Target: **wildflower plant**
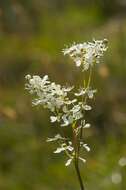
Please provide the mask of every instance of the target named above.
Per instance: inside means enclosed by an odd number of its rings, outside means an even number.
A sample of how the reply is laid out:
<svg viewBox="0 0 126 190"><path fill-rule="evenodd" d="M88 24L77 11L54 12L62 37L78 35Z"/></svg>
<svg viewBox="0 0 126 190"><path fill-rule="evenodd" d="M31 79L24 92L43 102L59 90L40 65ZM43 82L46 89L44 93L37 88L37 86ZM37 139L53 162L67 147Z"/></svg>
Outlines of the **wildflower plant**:
<svg viewBox="0 0 126 190"><path fill-rule="evenodd" d="M59 145L53 153L58 154L64 152L68 158L68 159L64 165L68 166L72 163L74 164L80 185L81 190L84 190L84 185L80 173L79 165L79 161L85 163L86 159L82 155L82 150L88 152L90 151L90 147L85 141L83 136L84 130L88 129L92 124L88 123L85 117L85 113L92 109L91 105L89 104L89 100L94 98L94 96L97 91L96 89L92 89L91 85L91 81L93 68L96 64L99 64L100 60L104 53L107 49L107 40L106 39L102 40L93 40L93 42L74 44L70 47L63 50L63 54L69 56L80 70L83 72L83 82L81 88L77 89L74 87L65 87L50 81L49 77L46 74L42 79L40 76L36 76L26 75L27 82L25 88L32 94L36 97L32 102L34 106L40 105L44 108L47 108L51 113L50 117L50 121L53 123L57 122L58 125L60 125L61 133L56 134L53 138L47 138L47 142L57 142ZM63 129L65 127L70 128L72 132L72 136L70 137L66 134L64 134ZM88 78L84 76L88 74Z"/></svg>

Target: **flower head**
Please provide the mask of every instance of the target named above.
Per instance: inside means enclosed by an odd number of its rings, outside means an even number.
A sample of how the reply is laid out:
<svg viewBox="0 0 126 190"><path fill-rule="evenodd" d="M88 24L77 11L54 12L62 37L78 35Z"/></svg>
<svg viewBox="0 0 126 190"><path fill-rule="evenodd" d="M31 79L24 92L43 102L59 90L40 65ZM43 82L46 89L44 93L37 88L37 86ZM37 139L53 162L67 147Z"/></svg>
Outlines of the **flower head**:
<svg viewBox="0 0 126 190"><path fill-rule="evenodd" d="M83 70L88 70L90 66L91 66L95 63L99 63L99 60L102 55L103 57L103 53L107 50L107 40L105 39L103 40L93 40L93 42L89 42L85 43L87 42L77 44L73 44L70 48L67 48L63 50L64 55L69 55L75 63L77 67L80 67L82 64Z"/></svg>
<svg viewBox="0 0 126 190"><path fill-rule="evenodd" d="M50 116L50 119L52 123L56 122L60 122L60 125L63 126L67 126L71 124L72 124L73 121L79 120L83 116L82 113L82 107L78 104L76 104L77 99L70 99L68 95L68 93L74 88L72 87L63 87L60 85L50 81L47 75L46 75L42 78L38 76L33 76L27 75L26 78L28 81L27 85L26 83L26 88L30 93L35 95L36 98L33 101L33 105L41 105L45 108L49 109L53 114L54 115Z"/></svg>

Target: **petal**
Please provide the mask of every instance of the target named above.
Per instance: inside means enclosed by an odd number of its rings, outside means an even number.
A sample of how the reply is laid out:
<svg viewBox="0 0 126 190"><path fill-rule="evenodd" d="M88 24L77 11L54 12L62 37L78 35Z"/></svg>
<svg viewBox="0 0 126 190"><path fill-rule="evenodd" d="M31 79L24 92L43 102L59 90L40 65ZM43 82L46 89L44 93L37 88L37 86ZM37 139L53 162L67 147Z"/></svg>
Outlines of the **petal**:
<svg viewBox="0 0 126 190"><path fill-rule="evenodd" d="M90 128L91 124L87 123L88 124L85 124L83 128Z"/></svg>
<svg viewBox="0 0 126 190"><path fill-rule="evenodd" d="M50 116L50 119L52 123L57 121L57 117L53 116Z"/></svg>
<svg viewBox="0 0 126 190"><path fill-rule="evenodd" d="M69 166L71 163L73 159L71 158L69 159L68 159L65 165L65 166Z"/></svg>
<svg viewBox="0 0 126 190"><path fill-rule="evenodd" d="M91 106L87 105L85 105L83 106L84 110L88 111L92 109Z"/></svg>
<svg viewBox="0 0 126 190"><path fill-rule="evenodd" d="M79 159L84 163L87 161L83 158L79 157Z"/></svg>
<svg viewBox="0 0 126 190"><path fill-rule="evenodd" d="M54 152L55 153L60 153L66 149L62 147L61 148L57 148Z"/></svg>
<svg viewBox="0 0 126 190"><path fill-rule="evenodd" d="M89 152L90 151L90 147L86 144L83 144L83 147Z"/></svg>
<svg viewBox="0 0 126 190"><path fill-rule="evenodd" d="M74 61L76 62L76 66L79 67L80 67L81 63L81 61L80 60L76 60L78 61Z"/></svg>

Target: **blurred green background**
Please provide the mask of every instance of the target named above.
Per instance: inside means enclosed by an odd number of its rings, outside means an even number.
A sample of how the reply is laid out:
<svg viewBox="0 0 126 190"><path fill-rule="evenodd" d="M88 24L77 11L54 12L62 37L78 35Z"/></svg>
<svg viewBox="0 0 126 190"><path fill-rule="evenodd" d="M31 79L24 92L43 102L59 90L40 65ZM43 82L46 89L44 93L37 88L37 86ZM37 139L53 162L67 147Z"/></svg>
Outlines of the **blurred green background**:
<svg viewBox="0 0 126 190"><path fill-rule="evenodd" d="M63 56L61 50L68 44L75 42L91 41L93 38L100 39L107 38L109 41L109 48L104 58L100 67L96 69L93 79L92 85L99 90L93 103L93 109L88 116L88 120L91 121L92 129L85 131L85 141L91 146L91 152L83 156L87 159L86 165L81 165L81 170L87 190L126 190L126 166L122 167L118 164L120 158L126 157L126 0L27 0L0 0L0 190L80 190L73 167L66 168L64 165L66 157L62 155L56 155L52 153L56 146L45 142L47 136L49 137L56 133L57 129L51 126L49 119L49 113L45 110L31 106L31 98L24 88L25 81L24 76L27 74L37 74L42 76L48 74L52 80L62 84L70 83L71 84L78 84L82 79L82 74L69 59Z"/></svg>

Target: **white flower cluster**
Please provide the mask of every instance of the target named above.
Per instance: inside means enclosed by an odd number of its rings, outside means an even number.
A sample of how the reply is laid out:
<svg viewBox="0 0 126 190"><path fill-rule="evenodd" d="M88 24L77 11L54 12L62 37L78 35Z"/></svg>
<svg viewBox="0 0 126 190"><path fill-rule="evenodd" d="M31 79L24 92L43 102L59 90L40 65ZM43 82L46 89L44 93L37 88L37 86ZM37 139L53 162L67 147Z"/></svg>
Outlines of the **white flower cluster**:
<svg viewBox="0 0 126 190"><path fill-rule="evenodd" d="M62 137L60 136L62 135L58 134L53 138L48 138L47 141L48 142L58 141L58 144L60 144L60 147L59 147L53 152L57 154L60 153L61 153L65 151L67 154L69 158L66 163L65 165L67 166L70 165L74 158L75 152L75 148L74 150L73 144L70 140ZM80 141L79 146L83 148L88 152L90 151L90 147L82 141ZM81 157L78 158L85 163L87 161Z"/></svg>
<svg viewBox="0 0 126 190"><path fill-rule="evenodd" d="M34 75L36 76L30 77L32 76L28 75L27 74L26 79L28 79L28 83L26 85L26 89L29 90L30 93L38 95L37 96L37 100L36 98L33 102L34 105L43 105L45 109L46 108L47 108L53 112L57 112L55 111L58 110L65 104L69 104L73 103L67 98L67 93L72 90L72 86L71 88L60 87L62 86L58 84L53 83L55 82L50 82L48 77L46 74L43 78L39 78L41 77Z"/></svg>
<svg viewBox="0 0 126 190"><path fill-rule="evenodd" d="M91 89L90 84L91 76L91 72L89 72L89 77L87 81L84 81L84 87L82 87L75 92L72 91L74 87L65 87L50 81L48 76L46 75L42 78L36 75L35 76L27 75L26 78L27 82L26 84L26 88L30 93L35 95L36 98L33 101L33 105L41 105L45 108L49 109L52 113L50 119L52 123L59 122L60 126L66 126L70 125L73 133L73 137L71 138L62 137L59 133L52 138L47 138L47 142L58 142L59 146L53 153L58 153L65 152L69 158L65 165L68 166L74 159L78 159L85 163L86 161L84 158L80 157L79 152L80 148L90 152L89 146L83 142L83 129L90 128L90 123L87 123L84 119L84 115L85 111L89 111L93 108L88 104L88 100L93 98L96 91L95 89ZM78 67L82 66L83 70L84 71L88 70L93 64L98 63L100 58L107 49L107 40L97 40L99 41L94 40L93 42L75 44L69 48L63 49L64 55L68 55L71 57ZM71 93L71 97L70 94L68 94Z"/></svg>
<svg viewBox="0 0 126 190"><path fill-rule="evenodd" d="M28 81L27 85L26 83L26 88L31 94L35 94L37 98L33 101L33 105L41 105L45 108L48 108L53 114L50 118L52 123L58 121L56 122L60 122L60 125L63 126L67 126L75 121L80 120L83 116L83 111L86 110L91 110L91 106L87 105L84 105L84 103L80 101L76 101L78 100L75 98L71 100L68 97L68 92L70 92L73 88L74 87L70 87L64 88L66 87L61 87L61 85L53 83L55 82L50 82L48 76L46 75L42 78L38 77L40 76L35 76L31 77L30 75L27 75L26 78ZM95 90L83 89L81 89L81 91L77 93L74 93L75 96L82 96L87 94L89 98L92 98L94 93L96 92Z"/></svg>
<svg viewBox="0 0 126 190"><path fill-rule="evenodd" d="M88 70L90 66L91 66L95 63L99 63L99 60L102 55L103 57L103 53L107 50L107 40L105 39L103 40L93 40L93 42L74 44L69 48L64 49L63 51L64 55L69 55L75 63L77 67L80 67L82 64L83 70Z"/></svg>

